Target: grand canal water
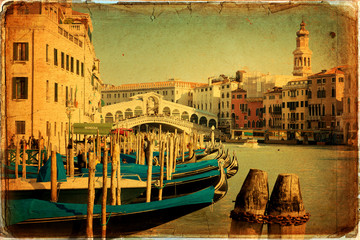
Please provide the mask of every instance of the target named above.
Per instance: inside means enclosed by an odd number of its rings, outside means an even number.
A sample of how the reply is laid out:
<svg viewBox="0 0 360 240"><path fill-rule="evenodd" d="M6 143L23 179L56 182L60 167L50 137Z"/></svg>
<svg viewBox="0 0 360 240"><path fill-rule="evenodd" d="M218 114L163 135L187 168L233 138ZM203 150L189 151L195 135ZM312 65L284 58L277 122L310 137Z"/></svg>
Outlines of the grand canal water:
<svg viewBox="0 0 360 240"><path fill-rule="evenodd" d="M358 187L357 182L358 175L357 168L358 157L356 151L345 146L299 146L277 145L261 145L257 148L248 148L241 144L225 144L230 152L234 151L239 161L239 171L233 178L229 179L229 191L225 197L213 205L151 229L133 234L127 237L195 237L212 238L217 237L224 238L228 237L231 221L229 217L231 211L234 207L234 201L248 173L251 168L265 170L268 174L269 189L271 193L277 177L281 173L294 173L299 176L304 206L311 215L310 220L306 226L306 236L311 237L338 237L352 231L356 223ZM60 225L40 225L36 227L29 225L18 226L12 230L15 237L32 237L36 236L61 237L77 237L85 236L86 224L82 223L64 222ZM113 237L120 237L122 233L117 222L110 218L111 223L107 233ZM267 236L266 225L263 229L263 237ZM97 224L97 233L100 229L99 224ZM149 224L153 219L148 219Z"/></svg>
<svg viewBox="0 0 360 240"><path fill-rule="evenodd" d="M211 207L208 207L147 231L136 234L136 236L162 236L197 237L228 237L231 221L229 217L230 212L234 207L234 201L248 173L251 168L265 170L268 174L269 189L271 193L277 177L281 173L294 173L299 176L303 200L306 211L310 213L311 217L306 227L306 234L312 237L319 236L323 237L327 236L336 237L351 231L356 221L357 207L356 199L358 194L357 177L357 163L358 159L356 151L345 146L300 146L278 145L259 145L259 148L249 148L241 144L225 144L230 152L234 151L239 161L239 171L229 182L230 189L227 196ZM266 226L263 230L264 238L266 235Z"/></svg>

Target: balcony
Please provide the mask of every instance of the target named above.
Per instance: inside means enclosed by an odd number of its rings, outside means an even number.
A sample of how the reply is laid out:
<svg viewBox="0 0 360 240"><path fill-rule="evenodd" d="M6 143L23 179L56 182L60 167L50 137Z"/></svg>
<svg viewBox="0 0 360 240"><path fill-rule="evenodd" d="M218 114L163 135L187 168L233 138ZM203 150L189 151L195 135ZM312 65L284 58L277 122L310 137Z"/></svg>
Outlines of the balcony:
<svg viewBox="0 0 360 240"><path fill-rule="evenodd" d="M321 116L308 116L307 115L306 120L311 121L320 121L321 120Z"/></svg>

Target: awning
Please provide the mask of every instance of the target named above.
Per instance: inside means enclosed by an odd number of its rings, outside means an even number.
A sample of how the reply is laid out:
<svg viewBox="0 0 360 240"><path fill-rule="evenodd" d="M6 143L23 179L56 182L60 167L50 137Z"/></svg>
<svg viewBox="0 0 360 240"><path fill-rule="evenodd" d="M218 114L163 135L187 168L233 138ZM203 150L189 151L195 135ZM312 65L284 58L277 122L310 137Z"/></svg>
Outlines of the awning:
<svg viewBox="0 0 360 240"><path fill-rule="evenodd" d="M110 134L111 129L113 124L111 123L75 123L73 124L74 134L94 135L96 135L98 130L99 130L99 135L106 135Z"/></svg>

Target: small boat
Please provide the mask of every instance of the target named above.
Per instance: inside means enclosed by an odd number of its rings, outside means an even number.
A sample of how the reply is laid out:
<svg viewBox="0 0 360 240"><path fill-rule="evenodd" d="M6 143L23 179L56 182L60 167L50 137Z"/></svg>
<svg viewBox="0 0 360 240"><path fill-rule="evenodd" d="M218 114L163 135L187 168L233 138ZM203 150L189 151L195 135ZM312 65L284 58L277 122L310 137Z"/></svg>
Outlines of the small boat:
<svg viewBox="0 0 360 240"><path fill-rule="evenodd" d="M248 139L244 144L244 146L252 148L257 148L259 147L258 142L256 139Z"/></svg>

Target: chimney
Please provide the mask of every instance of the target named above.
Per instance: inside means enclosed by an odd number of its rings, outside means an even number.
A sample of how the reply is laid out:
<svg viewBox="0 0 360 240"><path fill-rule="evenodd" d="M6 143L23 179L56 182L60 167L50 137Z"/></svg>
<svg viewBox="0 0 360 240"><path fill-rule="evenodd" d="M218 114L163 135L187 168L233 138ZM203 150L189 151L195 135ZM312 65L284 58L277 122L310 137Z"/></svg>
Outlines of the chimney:
<svg viewBox="0 0 360 240"><path fill-rule="evenodd" d="M212 84L212 78L210 76L208 79L208 85L211 86Z"/></svg>

